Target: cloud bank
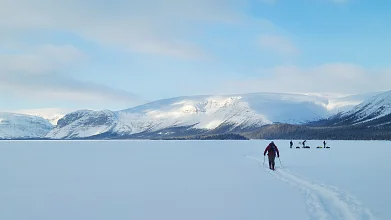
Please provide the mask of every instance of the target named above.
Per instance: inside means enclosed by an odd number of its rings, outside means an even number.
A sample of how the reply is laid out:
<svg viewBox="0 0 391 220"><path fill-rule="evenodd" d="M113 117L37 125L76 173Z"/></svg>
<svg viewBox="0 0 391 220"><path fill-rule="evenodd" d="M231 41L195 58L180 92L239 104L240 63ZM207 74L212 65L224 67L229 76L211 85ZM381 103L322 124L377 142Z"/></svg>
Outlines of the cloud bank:
<svg viewBox="0 0 391 220"><path fill-rule="evenodd" d="M391 80L391 69L368 69L358 65L347 63L331 63L308 68L303 68L295 66L281 66L273 68L265 68L260 71L259 77L254 77L250 79L239 79L232 81L224 81L219 88L227 93L269 92L291 92L298 93L329 93L354 94L378 91L390 90L389 83Z"/></svg>

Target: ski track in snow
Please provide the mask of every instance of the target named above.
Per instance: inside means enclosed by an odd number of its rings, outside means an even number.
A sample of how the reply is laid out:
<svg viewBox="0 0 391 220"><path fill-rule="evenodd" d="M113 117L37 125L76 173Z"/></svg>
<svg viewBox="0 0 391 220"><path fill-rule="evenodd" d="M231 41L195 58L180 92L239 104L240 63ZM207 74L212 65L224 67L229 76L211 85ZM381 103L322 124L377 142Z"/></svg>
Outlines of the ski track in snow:
<svg viewBox="0 0 391 220"><path fill-rule="evenodd" d="M306 201L307 211L311 220L339 220L337 219L346 220L374 220L376 219L368 209L361 204L358 200L337 188L315 183L313 181L297 176L290 171L281 167L272 172L270 169L264 167L264 163L268 164L267 159L265 162L258 158L246 155L247 158L258 161L261 166L268 170L268 172L276 178L287 183L292 185L300 190L304 196Z"/></svg>

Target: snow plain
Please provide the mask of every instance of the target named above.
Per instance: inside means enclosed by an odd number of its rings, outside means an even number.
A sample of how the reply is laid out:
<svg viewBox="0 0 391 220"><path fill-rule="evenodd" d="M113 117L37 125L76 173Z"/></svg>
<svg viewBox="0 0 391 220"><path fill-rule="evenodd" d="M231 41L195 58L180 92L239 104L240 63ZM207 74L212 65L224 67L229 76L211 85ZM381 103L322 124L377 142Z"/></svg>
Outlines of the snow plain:
<svg viewBox="0 0 391 220"><path fill-rule="evenodd" d="M210 220L307 219L369 219L391 219L389 208L391 201L391 161L389 157L391 150L391 141L329 141L330 149L315 149L322 141L307 140L306 144L312 149L289 149L289 140L279 140L275 141L280 150L281 160L277 160L277 171L271 171L263 167L263 151L269 141L265 140L252 140L248 141L0 141L0 219L15 220L83 220L87 219L100 220L124 219L141 220L163 219L172 220ZM294 148L299 140L295 140Z"/></svg>

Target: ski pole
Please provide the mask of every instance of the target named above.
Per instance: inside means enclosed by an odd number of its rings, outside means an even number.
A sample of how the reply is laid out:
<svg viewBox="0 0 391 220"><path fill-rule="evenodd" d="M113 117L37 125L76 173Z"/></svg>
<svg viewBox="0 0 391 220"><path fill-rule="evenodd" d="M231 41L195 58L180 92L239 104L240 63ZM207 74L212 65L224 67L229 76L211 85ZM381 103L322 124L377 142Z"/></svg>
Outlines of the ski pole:
<svg viewBox="0 0 391 220"><path fill-rule="evenodd" d="M280 163L282 167L284 167L281 162L280 158L278 157Z"/></svg>

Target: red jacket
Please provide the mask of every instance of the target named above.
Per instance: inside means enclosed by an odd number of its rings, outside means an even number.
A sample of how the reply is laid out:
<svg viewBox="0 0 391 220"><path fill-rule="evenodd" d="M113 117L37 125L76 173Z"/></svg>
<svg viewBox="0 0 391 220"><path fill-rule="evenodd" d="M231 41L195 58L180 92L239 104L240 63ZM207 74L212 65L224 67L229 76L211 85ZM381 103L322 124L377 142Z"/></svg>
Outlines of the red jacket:
<svg viewBox="0 0 391 220"><path fill-rule="evenodd" d="M267 151L268 153L268 155L272 156L276 156L275 155L276 152L278 157L279 157L279 151L276 145L271 143L266 147L266 148L264 152L264 154L265 156Z"/></svg>

